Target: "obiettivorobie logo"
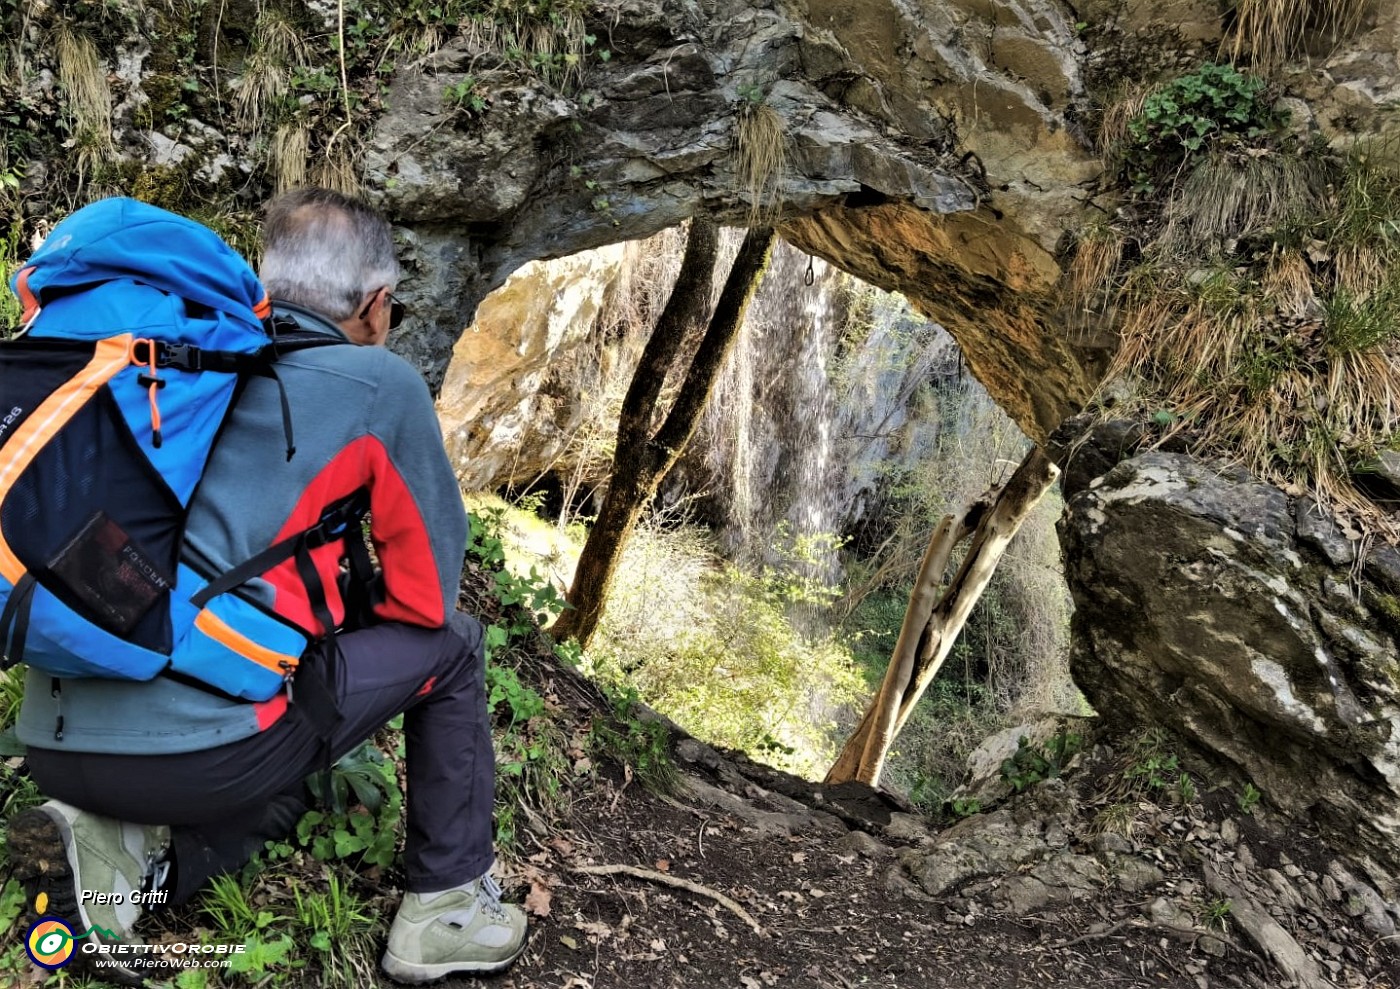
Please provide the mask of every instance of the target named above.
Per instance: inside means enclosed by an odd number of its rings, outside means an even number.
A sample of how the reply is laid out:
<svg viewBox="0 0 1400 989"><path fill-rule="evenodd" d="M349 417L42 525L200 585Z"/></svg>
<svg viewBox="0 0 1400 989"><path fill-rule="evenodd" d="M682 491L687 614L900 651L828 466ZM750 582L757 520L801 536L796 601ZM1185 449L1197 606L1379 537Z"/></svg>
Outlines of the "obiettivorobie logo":
<svg viewBox="0 0 1400 989"><path fill-rule="evenodd" d="M99 967L115 964L125 968L167 968L224 967L231 961L231 956L245 954L246 945L179 943L152 945L121 943L112 931L95 925L79 933L63 918L43 915L48 906L47 894L40 892L34 904L35 913L41 915L30 927L25 940L26 951L34 964L51 972L69 965L78 953L88 956L97 955L92 963ZM79 945L94 933L100 938ZM119 961L109 956L121 956Z"/></svg>
<svg viewBox="0 0 1400 989"><path fill-rule="evenodd" d="M36 899L35 912L41 915L30 928L26 936L26 950L30 958L36 965L49 970L57 970L69 964L74 957L76 940L94 933L98 933L110 939L116 937L109 931L94 927L80 935L75 935L72 929L64 919L54 916L42 916L48 905L47 894L41 892Z"/></svg>

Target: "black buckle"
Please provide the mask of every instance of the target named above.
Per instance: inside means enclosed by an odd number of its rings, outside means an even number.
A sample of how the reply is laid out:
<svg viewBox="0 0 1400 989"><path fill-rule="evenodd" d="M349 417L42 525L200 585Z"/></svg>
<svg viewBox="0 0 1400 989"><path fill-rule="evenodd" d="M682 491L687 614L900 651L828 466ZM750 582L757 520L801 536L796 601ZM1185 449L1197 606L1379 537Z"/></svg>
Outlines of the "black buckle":
<svg viewBox="0 0 1400 989"><path fill-rule="evenodd" d="M201 371L200 348L187 344L161 344L157 359L157 367L169 367L173 366L183 370L194 371Z"/></svg>
<svg viewBox="0 0 1400 989"><path fill-rule="evenodd" d="M350 525L350 521L338 513L333 516L324 518L305 532L305 544L308 549L316 549L334 542L343 539Z"/></svg>

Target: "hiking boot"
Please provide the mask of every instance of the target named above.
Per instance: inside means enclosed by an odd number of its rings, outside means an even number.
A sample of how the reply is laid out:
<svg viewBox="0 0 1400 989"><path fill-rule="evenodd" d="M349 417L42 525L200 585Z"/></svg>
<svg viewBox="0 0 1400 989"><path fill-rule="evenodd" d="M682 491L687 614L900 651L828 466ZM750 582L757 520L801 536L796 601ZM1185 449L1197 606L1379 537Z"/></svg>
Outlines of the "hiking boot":
<svg viewBox="0 0 1400 989"><path fill-rule="evenodd" d="M37 915L58 916L67 922L75 936L84 936L94 943L132 940L132 929L141 912L141 906L132 902L132 894L158 885L168 868L161 862L169 842L169 828L126 823L80 810L57 800L23 811L12 820L7 837L15 874L25 886L28 908ZM81 902L83 891L113 895L109 904Z"/></svg>
<svg viewBox="0 0 1400 989"><path fill-rule="evenodd" d="M421 894L406 893L392 925L382 967L387 975L401 983L423 983L455 973L487 974L504 970L522 953L526 942L526 918L520 907L501 903L499 887L491 877L485 876L464 888L430 896L426 905Z"/></svg>

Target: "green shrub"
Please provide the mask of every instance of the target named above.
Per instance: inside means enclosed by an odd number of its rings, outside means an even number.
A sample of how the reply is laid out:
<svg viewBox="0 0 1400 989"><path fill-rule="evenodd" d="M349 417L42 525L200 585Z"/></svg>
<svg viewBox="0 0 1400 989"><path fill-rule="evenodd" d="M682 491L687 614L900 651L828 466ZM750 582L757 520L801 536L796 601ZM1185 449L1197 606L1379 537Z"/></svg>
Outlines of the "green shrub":
<svg viewBox="0 0 1400 989"><path fill-rule="evenodd" d="M1035 783L1059 776L1071 758L1083 748L1083 737L1062 728L1042 746L1031 744L1026 736L1019 737L1017 751L1009 758L1003 761L1000 772L1001 778L1010 784L1014 792L1019 793Z"/></svg>
<svg viewBox="0 0 1400 989"><path fill-rule="evenodd" d="M1128 139L1123 152L1124 169L1135 194L1154 195L1162 181L1178 171L1192 157L1208 147L1226 143L1249 144L1274 134L1284 121L1265 96L1265 81L1227 65L1207 64L1192 72L1179 76L1151 93L1144 101L1141 113L1128 124Z"/></svg>

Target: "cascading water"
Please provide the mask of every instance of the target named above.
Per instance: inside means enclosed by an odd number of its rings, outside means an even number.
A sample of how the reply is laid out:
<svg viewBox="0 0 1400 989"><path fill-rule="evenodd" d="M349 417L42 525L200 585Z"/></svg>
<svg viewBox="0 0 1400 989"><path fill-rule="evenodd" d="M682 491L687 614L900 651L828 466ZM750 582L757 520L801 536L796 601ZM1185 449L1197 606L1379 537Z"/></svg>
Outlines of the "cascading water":
<svg viewBox="0 0 1400 989"><path fill-rule="evenodd" d="M714 526L730 556L762 557L781 522L798 536L846 533L876 501L884 483L925 456L938 436L940 416L930 413L926 390L956 366L956 347L944 330L911 312L901 299L870 288L780 242L764 282L751 305L745 327L701 427L666 490L672 501L687 493L698 500L702 516Z"/></svg>

